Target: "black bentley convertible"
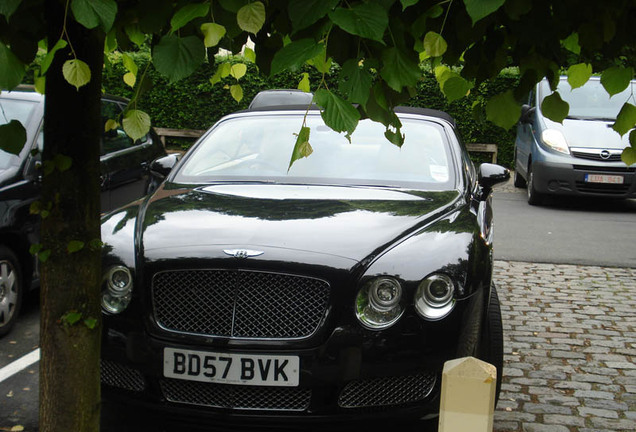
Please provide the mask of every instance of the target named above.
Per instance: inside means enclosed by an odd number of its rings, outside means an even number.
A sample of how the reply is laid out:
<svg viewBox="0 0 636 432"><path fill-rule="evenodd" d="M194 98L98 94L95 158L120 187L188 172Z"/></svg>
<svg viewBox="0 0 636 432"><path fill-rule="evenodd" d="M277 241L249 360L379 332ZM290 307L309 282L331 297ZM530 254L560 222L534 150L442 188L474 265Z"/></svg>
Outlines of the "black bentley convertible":
<svg viewBox="0 0 636 432"><path fill-rule="evenodd" d="M255 107L223 118L210 129L179 162L173 155L156 161L150 169L165 180L147 197L103 218L102 237L107 246L104 254L102 383L104 400L154 408L175 418L215 422L311 424L390 418L431 418L438 414L442 365L449 359L473 355L495 365L501 378L503 348L499 304L493 280L491 187L509 177L507 169L486 163L476 170L458 136L451 116L437 111L409 108L397 109L406 139L401 149L386 140L383 126L363 119L350 140L325 126L317 108L309 109L306 120L314 153L289 165L293 147L308 106Z"/></svg>

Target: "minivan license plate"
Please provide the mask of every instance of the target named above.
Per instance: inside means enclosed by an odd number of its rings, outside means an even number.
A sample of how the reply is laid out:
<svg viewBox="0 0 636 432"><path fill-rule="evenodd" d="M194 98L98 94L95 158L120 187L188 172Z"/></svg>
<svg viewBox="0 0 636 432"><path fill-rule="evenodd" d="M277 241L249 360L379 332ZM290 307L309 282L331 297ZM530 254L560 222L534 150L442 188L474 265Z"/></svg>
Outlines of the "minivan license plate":
<svg viewBox="0 0 636 432"><path fill-rule="evenodd" d="M294 387L299 385L299 370L300 361L298 356L271 355L232 354L226 353L164 348L164 364L163 368L165 377L192 381L257 386L281 386Z"/></svg>
<svg viewBox="0 0 636 432"><path fill-rule="evenodd" d="M592 183L618 184L624 184L624 177L619 175L609 175L589 174L585 174L585 182Z"/></svg>

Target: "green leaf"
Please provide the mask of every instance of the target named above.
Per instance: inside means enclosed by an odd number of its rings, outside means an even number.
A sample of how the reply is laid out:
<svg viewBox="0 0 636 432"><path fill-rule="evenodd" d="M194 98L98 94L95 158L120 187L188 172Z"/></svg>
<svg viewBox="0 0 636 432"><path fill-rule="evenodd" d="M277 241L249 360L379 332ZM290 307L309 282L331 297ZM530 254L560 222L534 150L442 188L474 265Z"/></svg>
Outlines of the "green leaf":
<svg viewBox="0 0 636 432"><path fill-rule="evenodd" d="M245 46L243 55L246 60L251 62L254 63L256 62L256 55L255 51L248 47L246 47Z"/></svg>
<svg viewBox="0 0 636 432"><path fill-rule="evenodd" d="M64 48L68 45L66 41L60 38L53 47L52 49L49 49L46 55L42 61L40 67L41 65L41 75L45 75L52 62L57 51Z"/></svg>
<svg viewBox="0 0 636 432"><path fill-rule="evenodd" d="M319 89L316 93L314 98L317 104L324 109L321 114L323 119L327 125L335 131L340 132L346 132L348 136L354 132L360 118L360 114L356 108L350 103L337 96L330 91L325 89Z"/></svg>
<svg viewBox="0 0 636 432"><path fill-rule="evenodd" d="M626 102L623 105L620 111L612 128L616 131L622 136L628 132L636 126L636 106Z"/></svg>
<svg viewBox="0 0 636 432"><path fill-rule="evenodd" d="M42 245L40 244L32 244L29 249L29 253L32 255L36 255L41 251L42 247Z"/></svg>
<svg viewBox="0 0 636 432"><path fill-rule="evenodd" d="M623 152L621 156L622 161L628 166L633 165L631 164L636 164L636 148L632 147L628 147L623 150Z"/></svg>
<svg viewBox="0 0 636 432"><path fill-rule="evenodd" d="M541 105L541 111L543 112L544 116L553 121L560 123L567 117L569 110L569 105L567 102L563 101L558 92L554 92L554 93L546 97L543 101Z"/></svg>
<svg viewBox="0 0 636 432"><path fill-rule="evenodd" d="M339 0L289 0L288 12L294 31L300 30L310 26L325 16L338 4Z"/></svg>
<svg viewBox="0 0 636 432"><path fill-rule="evenodd" d="M346 98L350 103L358 103L366 106L366 104L370 94L370 90L373 82L373 77L370 72L363 67L361 67L358 61L354 59L351 59L344 63L340 71L339 78L339 90Z"/></svg>
<svg viewBox="0 0 636 432"><path fill-rule="evenodd" d="M220 64L215 73L211 78L210 81L211 84L214 85L219 82L224 78L230 75L231 69L231 64L227 63L223 63L221 64Z"/></svg>
<svg viewBox="0 0 636 432"><path fill-rule="evenodd" d="M578 55L581 51L581 48L579 44L579 37L578 33L572 33L572 34L562 41L561 42L564 48L573 53Z"/></svg>
<svg viewBox="0 0 636 432"><path fill-rule="evenodd" d="M400 0L400 1L402 5L402 9L403 11L410 6L417 4L420 1L418 0Z"/></svg>
<svg viewBox="0 0 636 432"><path fill-rule="evenodd" d="M73 325L80 321L82 317L82 313L75 311L71 311L62 316L61 321L68 325Z"/></svg>
<svg viewBox="0 0 636 432"><path fill-rule="evenodd" d="M11 90L20 84L25 72L25 66L10 49L1 42L0 43L0 89Z"/></svg>
<svg viewBox="0 0 636 432"><path fill-rule="evenodd" d="M331 58L326 59L326 47L322 52L312 59L311 60L311 64L315 67L318 72L325 74L329 73L331 69L333 63Z"/></svg>
<svg viewBox="0 0 636 432"><path fill-rule="evenodd" d="M117 12L117 3L113 0L72 0L71 5L71 9L76 20L78 22L88 29L92 29L99 26L107 33L112 28Z"/></svg>
<svg viewBox="0 0 636 432"><path fill-rule="evenodd" d="M398 129L394 131L389 127L387 127L384 134L388 141L397 146L401 148L404 143L405 137L405 135L401 133L401 129Z"/></svg>
<svg viewBox="0 0 636 432"><path fill-rule="evenodd" d="M231 86L230 87L230 93L236 102L240 102L243 98L243 90L241 86L242 85L236 84Z"/></svg>
<svg viewBox="0 0 636 432"><path fill-rule="evenodd" d="M122 120L124 130L127 134L129 136L134 140L140 139L149 133L151 125L151 120L148 114L140 110L133 110L135 109L126 111L123 121Z"/></svg>
<svg viewBox="0 0 636 432"><path fill-rule="evenodd" d="M351 34L374 40L383 43L383 37L389 22L387 11L383 7L376 3L367 2L358 4L350 8L338 8L329 14L330 19L338 26L347 32Z"/></svg>
<svg viewBox="0 0 636 432"><path fill-rule="evenodd" d="M247 71L247 67L245 64L241 63L238 63L231 65L230 71L230 75L231 75L237 80L241 79L245 75Z"/></svg>
<svg viewBox="0 0 636 432"><path fill-rule="evenodd" d="M133 74L134 75L136 75L138 71L138 68L133 58L129 55L123 52L122 57L122 62L126 70Z"/></svg>
<svg viewBox="0 0 636 432"><path fill-rule="evenodd" d="M119 126L118 122L116 120L112 119L108 119L105 123L104 130L104 132L108 132L108 131L117 129Z"/></svg>
<svg viewBox="0 0 636 432"><path fill-rule="evenodd" d="M310 133L310 127L303 126L300 131L297 135L297 139L293 150L291 159L289 164L288 171L292 166L294 162L302 158L307 157L313 153L313 149L309 143Z"/></svg>
<svg viewBox="0 0 636 432"><path fill-rule="evenodd" d="M134 43L139 46L145 45L146 38L145 34L140 29L139 25L135 24L132 24L125 26L124 30L129 39Z"/></svg>
<svg viewBox="0 0 636 432"><path fill-rule="evenodd" d="M444 80L441 88L448 101L451 102L462 98L468 94L472 87L472 84L459 75L455 73L451 73L451 76Z"/></svg>
<svg viewBox="0 0 636 432"><path fill-rule="evenodd" d="M382 60L384 65L380 72L381 76L390 87L398 92L402 91L403 87L414 87L417 83L422 74L417 61L409 55L396 47L392 47L383 51L382 56Z"/></svg>
<svg viewBox="0 0 636 432"><path fill-rule="evenodd" d="M582 86L588 81L592 74L592 65L584 63L574 65L570 66L567 71L567 80L573 90L574 89Z"/></svg>
<svg viewBox="0 0 636 432"><path fill-rule="evenodd" d="M258 1L247 4L240 8L237 14L237 22L240 28L246 32L256 34L261 29L265 22L266 16L265 6L262 2Z"/></svg>
<svg viewBox="0 0 636 432"><path fill-rule="evenodd" d="M197 18L205 17L209 12L210 7L210 3L198 3L194 4L188 4L184 6L177 11L172 18L170 22L171 28L171 32L175 32L186 25L193 20Z"/></svg>
<svg viewBox="0 0 636 432"><path fill-rule="evenodd" d="M11 154L18 155L23 148L27 137L26 130L20 121L14 119L6 124L0 125L0 149Z"/></svg>
<svg viewBox="0 0 636 432"><path fill-rule="evenodd" d="M88 329L93 330L94 330L98 322L97 319L93 318L89 318L84 320L84 324Z"/></svg>
<svg viewBox="0 0 636 432"><path fill-rule="evenodd" d="M603 71L600 81L603 86L610 96L617 94L625 90L629 85L634 73L633 69L630 67L626 68L616 66L618 67L612 67Z"/></svg>
<svg viewBox="0 0 636 432"><path fill-rule="evenodd" d="M274 55L271 64L271 71L270 73L272 76L283 71L297 71L304 62L315 57L324 50L324 44L316 43L313 39L307 38L292 42L281 49Z"/></svg>
<svg viewBox="0 0 636 432"><path fill-rule="evenodd" d="M49 249L45 250L42 250L38 252L38 258L40 262L44 263L47 261L51 254L51 250Z"/></svg>
<svg viewBox="0 0 636 432"><path fill-rule="evenodd" d="M16 10L22 1L23 0L2 0L0 3L0 14L5 16L8 22L11 16Z"/></svg>
<svg viewBox="0 0 636 432"><path fill-rule="evenodd" d="M473 25L478 21L493 13L501 7L505 2L505 0L463 0L467 11L472 20Z"/></svg>
<svg viewBox="0 0 636 432"><path fill-rule="evenodd" d="M130 72L128 72L123 76L123 80L126 84L132 88L134 88L136 81L136 75Z"/></svg>
<svg viewBox="0 0 636 432"><path fill-rule="evenodd" d="M77 90L90 82L91 76L91 72L89 67L86 63L81 60L77 59L72 59L65 62L63 66L63 75L67 82L72 85L76 87Z"/></svg>
<svg viewBox="0 0 636 432"><path fill-rule="evenodd" d="M34 89L39 93L43 95L45 94L45 86L46 80L45 76L40 76L40 75L36 69L34 72Z"/></svg>
<svg viewBox="0 0 636 432"><path fill-rule="evenodd" d="M425 36L423 44L425 50L430 56L435 57L440 57L446 52L447 48L447 44L443 37L439 34L432 31L429 31Z"/></svg>
<svg viewBox="0 0 636 432"><path fill-rule="evenodd" d="M225 36L226 32L226 28L220 24L214 23L203 23L200 28L204 36L204 44L206 48L214 47L219 44L220 40Z"/></svg>
<svg viewBox="0 0 636 432"><path fill-rule="evenodd" d="M171 82L175 82L190 75L202 64L205 59L205 47L202 41L196 36L189 36L182 38L175 35L168 35L161 38L158 44L153 51L153 63L155 67L160 73L168 78Z"/></svg>
<svg viewBox="0 0 636 432"><path fill-rule="evenodd" d="M83 249L85 245L85 243L81 241L75 240L71 240L67 245L67 251L69 254L77 252Z"/></svg>
<svg viewBox="0 0 636 432"><path fill-rule="evenodd" d="M60 172L64 172L68 170L72 167L72 158L69 157L59 153L54 156L53 161L55 168Z"/></svg>
<svg viewBox="0 0 636 432"><path fill-rule="evenodd" d="M308 93L311 91L310 86L309 74L307 73L303 73L302 76L303 77L299 83L297 87L299 89L303 91L304 92Z"/></svg>
<svg viewBox="0 0 636 432"><path fill-rule="evenodd" d="M507 0L504 6L507 15L513 20L519 20L522 16L526 14L532 10L532 0Z"/></svg>
<svg viewBox="0 0 636 432"><path fill-rule="evenodd" d="M521 113L521 107L515 99L511 90L504 93L501 93L489 99L485 107L486 111L487 119L497 125L505 129L509 129L516 124L520 117Z"/></svg>

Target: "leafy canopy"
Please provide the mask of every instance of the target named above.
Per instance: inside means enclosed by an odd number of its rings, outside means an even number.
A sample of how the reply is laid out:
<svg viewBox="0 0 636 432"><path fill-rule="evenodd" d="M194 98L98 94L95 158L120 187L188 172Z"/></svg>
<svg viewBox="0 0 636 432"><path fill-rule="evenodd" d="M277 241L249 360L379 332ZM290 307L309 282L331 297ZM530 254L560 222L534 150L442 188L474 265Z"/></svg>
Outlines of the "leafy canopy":
<svg viewBox="0 0 636 432"><path fill-rule="evenodd" d="M535 84L546 77L555 92L543 103L544 112L555 121L562 121L569 111L559 94L558 77L564 73L573 89L583 85L596 73L610 96L626 89L636 70L636 33L631 30L636 7L633 0L588 3L583 9L576 0L330 0L202 0L194 2L166 0L118 2L114 0L70 0L66 18L106 34L106 51L131 51L150 40L154 67L173 82L192 74L205 61L212 61L221 48L237 53L250 37L255 50L247 49L244 56L256 62L262 73L275 74L287 70L297 70L306 62L325 76L337 62L338 88L328 88L324 80L312 83L303 75L298 88L316 91L316 100L324 108L323 119L334 129L350 135L360 118L369 117L386 125L386 138L401 146L400 122L391 110L411 97L424 70L434 70L441 90L450 101L464 97L477 85L498 75L505 68L518 66L521 76L519 86L512 92L492 96L474 106L486 112L475 114L507 129L515 125L521 113L520 104ZM44 36L34 24L40 22L43 0L11 0L0 3L0 86L7 90L19 85ZM69 83L79 89L92 78L83 61L75 57L68 35L61 29L61 39L48 42L49 50L37 77L44 77L54 55L65 55L64 75ZM132 105L116 122L122 123L130 136L138 136L150 127L150 120ZM213 84L230 75L235 81L226 88L237 102L244 96L241 84L244 69L220 67L210 79ZM635 100L625 102L613 128L622 135L630 132L636 124ZM141 95L148 82L127 57L125 81ZM3 127L1 147L15 151L23 135L13 124ZM310 131L302 129L298 134L297 147L291 160L310 154ZM636 163L634 139L630 140L632 146L622 155L627 163Z"/></svg>

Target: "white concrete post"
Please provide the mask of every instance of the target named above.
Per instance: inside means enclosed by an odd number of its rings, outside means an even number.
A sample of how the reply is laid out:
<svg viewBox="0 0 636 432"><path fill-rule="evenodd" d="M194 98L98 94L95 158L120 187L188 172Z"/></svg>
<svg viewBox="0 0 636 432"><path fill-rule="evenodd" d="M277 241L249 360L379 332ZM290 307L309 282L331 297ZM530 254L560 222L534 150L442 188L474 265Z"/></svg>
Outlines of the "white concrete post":
<svg viewBox="0 0 636 432"><path fill-rule="evenodd" d="M439 432L492 432L494 411L496 384L496 370L495 366L472 357L468 357L447 361L444 366L442 380L441 398L439 424Z"/></svg>

